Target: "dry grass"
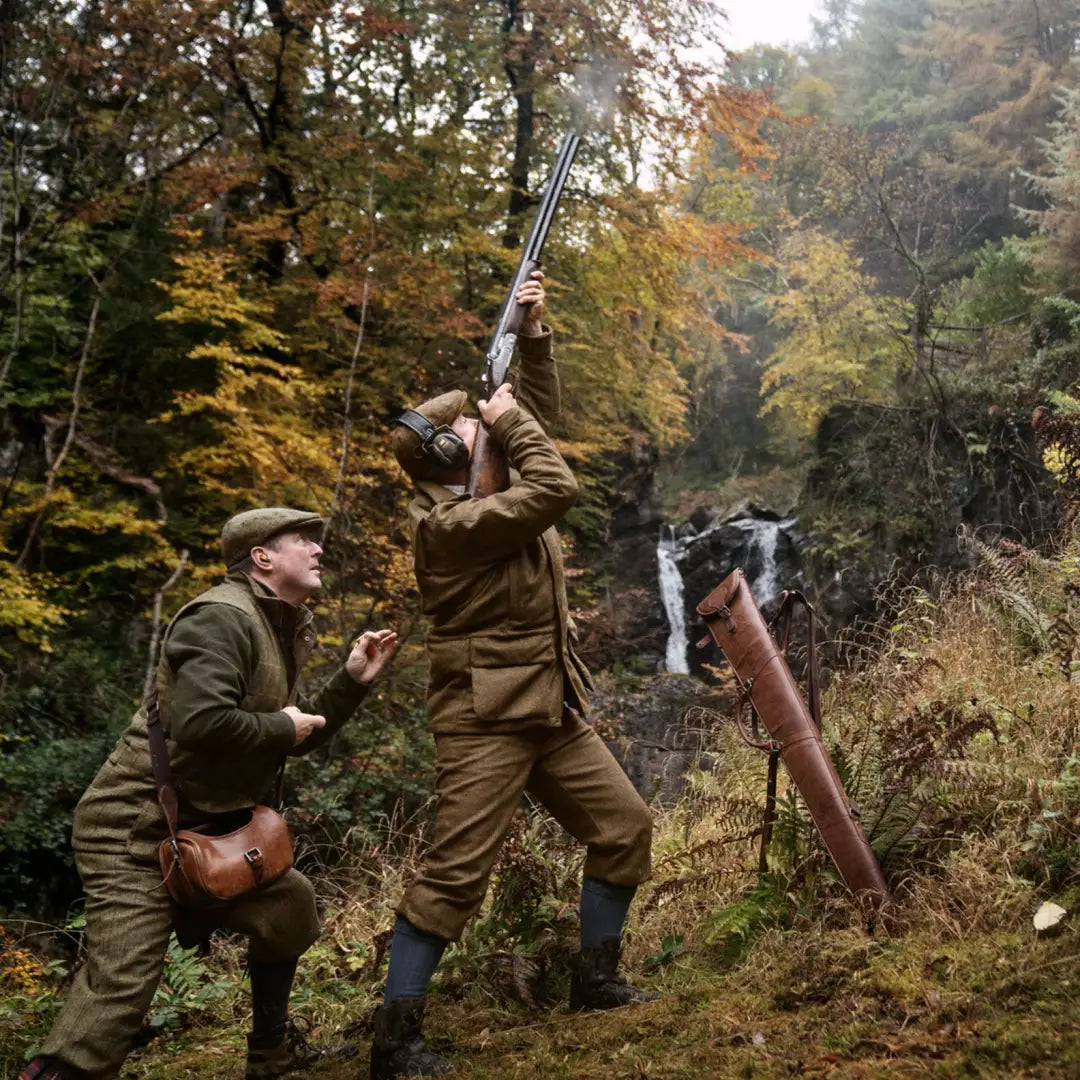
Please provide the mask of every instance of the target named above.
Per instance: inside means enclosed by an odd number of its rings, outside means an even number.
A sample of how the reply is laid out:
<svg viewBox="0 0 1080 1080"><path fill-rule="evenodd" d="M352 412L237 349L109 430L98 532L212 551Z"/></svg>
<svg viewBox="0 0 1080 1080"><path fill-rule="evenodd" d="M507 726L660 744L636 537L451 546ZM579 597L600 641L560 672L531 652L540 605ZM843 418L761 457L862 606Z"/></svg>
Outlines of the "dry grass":
<svg viewBox="0 0 1080 1080"><path fill-rule="evenodd" d="M950 583L939 602L916 590L903 590L888 623L861 632L875 661L834 675L824 703L830 732L864 797L864 821L884 820L907 800L919 813L891 861L899 918L897 931L868 933L807 832L792 852L774 844L774 886L762 895L755 869L765 759L741 744L726 723L715 728L717 771L695 775L682 802L657 816L653 880L639 892L625 940L628 966L665 995L659 1003L604 1015L569 1016L561 1006L580 857L538 820L526 820L515 833L485 910L436 977L429 1029L450 1035L462 1076L582 1078L784 1077L859 1078L1037 1077L1043 1080L1080 1076L1080 940L1073 924L1049 940L1035 935L1030 919L1040 900L1052 898L1071 908L1080 900L1080 795L1071 773L1078 735L1070 640L1072 585L1080 555L1067 551L1049 562L1029 556ZM366 1019L378 998L394 904L417 863L416 823L397 824L383 847L366 849L346 877L325 880L326 933L301 963L299 1007L322 1033L347 1030L367 1052ZM128 1075L148 1080L241 1076L244 994L239 994L198 1026L156 1039L132 1058ZM762 915L733 932L723 916L741 906ZM355 1063L319 1070L329 1080L364 1075ZM0 1012L0 1046L25 1045ZM516 904L500 905L500 895L512 889ZM515 925L506 912L526 911Z"/></svg>

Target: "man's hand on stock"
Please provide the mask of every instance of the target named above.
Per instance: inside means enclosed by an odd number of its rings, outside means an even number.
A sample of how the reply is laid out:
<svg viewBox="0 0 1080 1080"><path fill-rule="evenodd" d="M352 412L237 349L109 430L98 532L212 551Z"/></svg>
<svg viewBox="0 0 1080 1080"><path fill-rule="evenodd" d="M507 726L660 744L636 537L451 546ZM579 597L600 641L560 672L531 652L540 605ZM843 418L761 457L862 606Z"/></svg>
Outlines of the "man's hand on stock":
<svg viewBox="0 0 1080 1080"><path fill-rule="evenodd" d="M488 400L478 400L477 408L485 425L490 428L501 416L512 408L516 408L517 404L513 396L513 386L508 382L502 384Z"/></svg>

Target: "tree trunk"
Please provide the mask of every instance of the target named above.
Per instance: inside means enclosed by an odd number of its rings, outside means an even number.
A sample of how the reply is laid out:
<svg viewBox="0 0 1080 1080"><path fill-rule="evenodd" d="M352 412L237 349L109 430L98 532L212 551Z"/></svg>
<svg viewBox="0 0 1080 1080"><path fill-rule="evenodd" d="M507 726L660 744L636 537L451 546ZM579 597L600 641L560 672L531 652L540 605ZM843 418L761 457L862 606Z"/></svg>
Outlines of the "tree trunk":
<svg viewBox="0 0 1080 1080"><path fill-rule="evenodd" d="M520 0L506 0L507 15L503 24L504 48L504 66L516 104L514 152L510 173L510 188L507 223L502 245L509 250L521 245L524 214L533 200L529 193L529 173L534 144L534 97L536 81L536 61L543 41L542 18L534 16L531 30L526 30Z"/></svg>

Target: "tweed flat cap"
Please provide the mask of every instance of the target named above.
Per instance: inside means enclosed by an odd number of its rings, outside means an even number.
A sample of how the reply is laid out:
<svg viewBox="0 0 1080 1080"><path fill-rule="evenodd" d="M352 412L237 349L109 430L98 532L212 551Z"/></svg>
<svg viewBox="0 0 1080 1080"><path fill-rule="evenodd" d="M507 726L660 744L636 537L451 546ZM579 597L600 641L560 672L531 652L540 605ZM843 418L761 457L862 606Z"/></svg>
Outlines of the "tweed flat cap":
<svg viewBox="0 0 1080 1080"><path fill-rule="evenodd" d="M299 531L322 526L325 520L319 515L308 511L289 508L275 507L248 510L235 515L226 522L221 534L222 553L227 568L249 556L251 549L286 531Z"/></svg>
<svg viewBox="0 0 1080 1080"><path fill-rule="evenodd" d="M416 433L400 424L396 424L391 435L392 448L396 459L403 470L416 480L438 471L438 465L424 455L417 455L421 440ZM437 426L450 425L460 416L467 402L467 393L462 390L453 390L438 396L415 407L415 411L420 413Z"/></svg>

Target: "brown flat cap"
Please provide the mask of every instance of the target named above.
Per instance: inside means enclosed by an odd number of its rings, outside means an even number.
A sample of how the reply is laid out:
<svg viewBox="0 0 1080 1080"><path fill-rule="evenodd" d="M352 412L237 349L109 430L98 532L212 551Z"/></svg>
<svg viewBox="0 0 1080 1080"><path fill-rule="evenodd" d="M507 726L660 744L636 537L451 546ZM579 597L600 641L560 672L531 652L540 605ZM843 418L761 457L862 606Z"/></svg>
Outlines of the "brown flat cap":
<svg viewBox="0 0 1080 1080"><path fill-rule="evenodd" d="M259 546L278 534L288 531L300 531L324 525L324 520L320 515L307 511L288 508L275 507L248 510L235 515L226 522L221 534L222 554L227 567L231 567L248 556L252 548Z"/></svg>
<svg viewBox="0 0 1080 1080"><path fill-rule="evenodd" d="M439 471L438 463L425 455L417 455L422 440L411 429L396 423L391 435L392 448L397 461L404 471L415 479L423 479ZM420 413L436 426L451 425L461 414L467 402L467 393L462 390L453 390L438 396L415 407L415 411Z"/></svg>

